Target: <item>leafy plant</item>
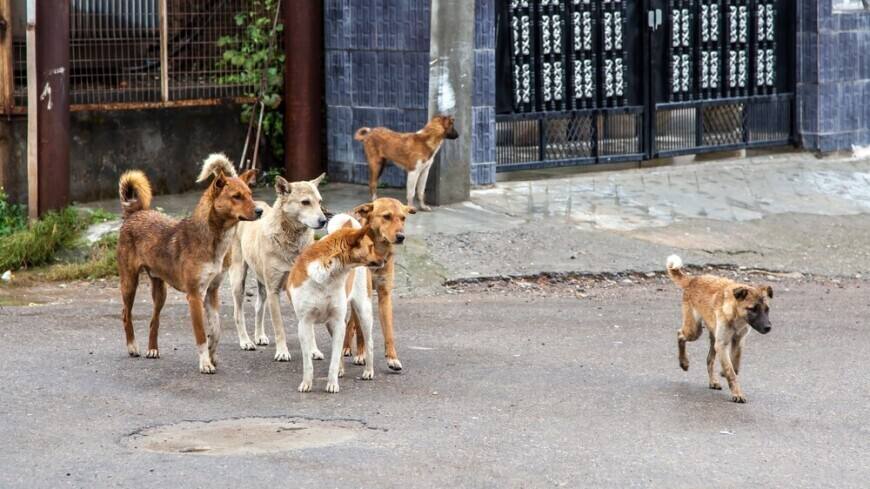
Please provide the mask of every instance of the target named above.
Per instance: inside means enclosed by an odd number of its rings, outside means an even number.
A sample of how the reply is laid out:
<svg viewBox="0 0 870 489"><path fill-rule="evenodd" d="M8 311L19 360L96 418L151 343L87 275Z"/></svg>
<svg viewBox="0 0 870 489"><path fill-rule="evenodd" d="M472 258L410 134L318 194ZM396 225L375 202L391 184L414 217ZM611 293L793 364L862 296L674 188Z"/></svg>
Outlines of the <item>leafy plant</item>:
<svg viewBox="0 0 870 489"><path fill-rule="evenodd" d="M283 114L280 108L284 82L283 76L285 58L279 42L272 40L272 30L276 8L280 0L254 0L247 2L248 10L235 14L235 25L245 28L240 34L220 37L217 42L218 46L224 49L222 59L218 61L218 68L232 70L234 73L219 77L218 83L249 87L249 91L245 95L251 97L261 96L266 109L262 124L263 135L277 158L284 155L283 138ZM253 103L242 106L241 121L246 124L260 115L258 104ZM276 37L284 30L280 18L274 32Z"/></svg>
<svg viewBox="0 0 870 489"><path fill-rule="evenodd" d="M73 208L67 208L62 210L46 213L42 218L31 223L30 227L16 231L6 236L0 237L0 270L16 269L48 263L60 249L72 247L84 228L89 224L89 220L83 220Z"/></svg>
<svg viewBox="0 0 870 489"><path fill-rule="evenodd" d="M270 186L274 185L275 181L277 177L282 175L282 168L269 168L263 175L264 180L266 184Z"/></svg>
<svg viewBox="0 0 870 489"><path fill-rule="evenodd" d="M27 223L27 218L24 206L10 203L7 195L1 187L0 189L0 237L8 235L25 228Z"/></svg>
<svg viewBox="0 0 870 489"><path fill-rule="evenodd" d="M88 280L117 276L117 254L118 233L111 233L102 237L92 246L88 260L83 262L61 264L50 267L45 274L45 278L51 281Z"/></svg>

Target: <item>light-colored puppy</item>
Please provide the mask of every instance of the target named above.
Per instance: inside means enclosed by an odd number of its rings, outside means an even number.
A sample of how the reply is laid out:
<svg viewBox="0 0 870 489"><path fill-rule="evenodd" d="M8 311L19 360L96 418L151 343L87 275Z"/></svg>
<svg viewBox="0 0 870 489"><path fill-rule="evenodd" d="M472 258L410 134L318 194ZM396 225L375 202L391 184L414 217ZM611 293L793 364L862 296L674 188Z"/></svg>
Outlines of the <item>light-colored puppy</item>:
<svg viewBox="0 0 870 489"><path fill-rule="evenodd" d="M287 282L287 278L295 260L304 248L314 242L314 229L321 229L327 222L321 207L322 197L317 188L325 175L321 175L315 180L289 183L279 175L275 182L276 198L273 207L263 203L257 203L264 210L261 219L238 226L232 247L232 263L229 272L234 302L234 316L240 347L244 350L256 350L255 345L269 345L269 340L264 331L265 313L268 306L276 342L275 361L289 361L291 357L287 345L280 307L279 297ZM248 269L252 270L258 285L256 308L254 342L250 340L246 329L243 306L245 281ZM323 358L322 353L315 351L314 355Z"/></svg>
<svg viewBox="0 0 870 489"><path fill-rule="evenodd" d="M341 215L336 217L330 234L310 246L297 258L290 276L289 287L293 305L298 321L298 333L303 359L303 379L298 388L299 392L310 392L313 382L313 370L312 353L316 350L314 325L318 323L325 324L332 335L332 349L326 391L332 393L339 392L338 378L343 376L342 351L349 303L360 320L362 333L366 341L366 363L362 378L368 380L373 378L373 350L371 344L371 337L373 318L370 298L369 275L356 267L381 268L385 262L384 256L374 244L369 226L361 227L357 221L349 216Z"/></svg>

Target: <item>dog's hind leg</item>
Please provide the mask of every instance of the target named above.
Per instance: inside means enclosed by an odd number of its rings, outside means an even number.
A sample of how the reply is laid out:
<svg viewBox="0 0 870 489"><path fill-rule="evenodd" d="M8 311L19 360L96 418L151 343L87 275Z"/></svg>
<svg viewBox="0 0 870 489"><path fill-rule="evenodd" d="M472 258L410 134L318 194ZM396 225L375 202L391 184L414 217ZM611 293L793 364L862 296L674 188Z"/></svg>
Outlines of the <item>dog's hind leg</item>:
<svg viewBox="0 0 870 489"><path fill-rule="evenodd" d="M431 207L426 204L425 195L429 173L434 162L431 159L424 163L424 167L422 169L417 183L416 190L417 197L420 204L420 208L424 211L431 211Z"/></svg>
<svg viewBox="0 0 870 489"><path fill-rule="evenodd" d="M234 307L234 320L241 350L256 350L256 346L247 334L244 312L244 307L245 285L247 270L247 265L242 259L233 262L229 271ZM236 248L233 249L234 256L240 256L241 251L236 254Z"/></svg>
<svg viewBox="0 0 870 489"><path fill-rule="evenodd" d="M264 325L267 308L267 295L265 285L258 281L257 283L258 291L257 299L255 305L255 336L254 340L257 345L265 346L269 344L269 340L265 333L265 327Z"/></svg>
<svg viewBox="0 0 870 489"><path fill-rule="evenodd" d="M133 357L139 357L140 355L138 347L136 343L132 320L132 308L135 300L135 296L138 285L138 271L132 272L119 267L120 271L120 287L122 294L122 300L123 304L122 313L122 320L125 331L128 354Z"/></svg>
<svg viewBox="0 0 870 489"><path fill-rule="evenodd" d="M280 307L280 289L269 287L266 293L266 303L268 304L275 341L276 351L274 357L275 361L283 362L290 361L291 355L288 349L284 328L283 319Z"/></svg>
<svg viewBox="0 0 870 489"><path fill-rule="evenodd" d="M162 309L165 303L167 291L165 282L159 278L151 277L151 290L153 302L153 312L150 325L148 349L146 353L146 358L150 358L154 359L159 358L158 338L159 332L159 318Z"/></svg>
<svg viewBox="0 0 870 489"><path fill-rule="evenodd" d="M709 349L707 359L707 367L709 382L709 388L716 390L721 390L721 385L716 378L714 370L715 370L716 349L715 348L716 339L714 332L709 332Z"/></svg>
<svg viewBox="0 0 870 489"><path fill-rule="evenodd" d="M221 280L217 279L210 287L207 291L205 301L205 311L207 324L208 328L207 333L209 354L210 354L213 365L217 365L216 354L221 335L221 328L219 310L220 305L219 300L219 289Z"/></svg>
<svg viewBox="0 0 870 489"><path fill-rule="evenodd" d="M689 367L689 363L686 351L686 343L694 341L700 336L701 330L701 324L699 318L696 317L690 305L684 303L682 309L683 323L681 328L678 332L678 355L680 367L686 372Z"/></svg>
<svg viewBox="0 0 870 489"><path fill-rule="evenodd" d="M387 161L374 155L371 156L367 155L367 159L369 164L369 187L371 200L377 200L377 188L379 179L383 172Z"/></svg>
<svg viewBox="0 0 870 489"><path fill-rule="evenodd" d="M331 393L339 393L339 389L338 378L344 376L344 368L342 360L342 353L341 348L344 341L346 326L346 314L336 314L330 321L330 326L333 331L331 356L327 381L326 392ZM341 313L347 311L338 311Z"/></svg>
<svg viewBox="0 0 870 489"><path fill-rule="evenodd" d="M355 336L358 333L357 328L358 326L357 319L351 307L351 309L349 316L346 327L346 332L345 339L343 347L343 356L348 357L352 356L352 343Z"/></svg>

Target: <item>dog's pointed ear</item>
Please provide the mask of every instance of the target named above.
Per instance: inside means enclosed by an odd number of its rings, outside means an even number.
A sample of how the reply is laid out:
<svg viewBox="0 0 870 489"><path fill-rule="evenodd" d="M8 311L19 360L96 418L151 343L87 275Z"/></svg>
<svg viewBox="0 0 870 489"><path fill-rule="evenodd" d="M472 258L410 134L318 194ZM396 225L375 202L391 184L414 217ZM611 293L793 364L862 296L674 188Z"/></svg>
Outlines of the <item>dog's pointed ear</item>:
<svg viewBox="0 0 870 489"><path fill-rule="evenodd" d="M370 215L373 210L373 203L366 203L360 205L353 209L353 213L357 215L361 219L369 219Z"/></svg>
<svg viewBox="0 0 870 489"><path fill-rule="evenodd" d="M213 185L215 189L219 191L222 190L226 183L226 177L222 170L218 170L213 181Z"/></svg>
<svg viewBox="0 0 870 489"><path fill-rule="evenodd" d="M761 287L761 289L771 300L774 296L772 287L769 285L765 285Z"/></svg>
<svg viewBox="0 0 870 489"><path fill-rule="evenodd" d="M417 213L416 208L405 205L402 207L406 214L415 214Z"/></svg>
<svg viewBox="0 0 870 489"><path fill-rule="evenodd" d="M256 182L257 174L257 169L249 169L242 173L239 178L249 186L253 186Z"/></svg>
<svg viewBox="0 0 870 489"><path fill-rule="evenodd" d="M276 176L275 181L274 187L276 192L280 195L287 195L291 193L292 189L290 184L287 180L280 176Z"/></svg>
<svg viewBox="0 0 870 489"><path fill-rule="evenodd" d="M749 291L746 287L738 287L733 290L733 294L736 300L740 301L744 300L747 296Z"/></svg>
<svg viewBox="0 0 870 489"><path fill-rule="evenodd" d="M318 187L326 177L326 173L323 173L314 179L309 182L310 183L316 187Z"/></svg>

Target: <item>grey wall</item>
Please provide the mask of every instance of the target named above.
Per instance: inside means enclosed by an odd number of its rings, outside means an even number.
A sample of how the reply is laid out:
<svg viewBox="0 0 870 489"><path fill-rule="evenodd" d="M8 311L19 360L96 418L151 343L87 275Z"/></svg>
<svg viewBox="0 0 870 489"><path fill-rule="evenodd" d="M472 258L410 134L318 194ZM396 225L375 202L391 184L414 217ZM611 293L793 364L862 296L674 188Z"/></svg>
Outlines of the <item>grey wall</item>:
<svg viewBox="0 0 870 489"><path fill-rule="evenodd" d="M799 0L798 23L798 80L797 89L798 111L798 128L804 148L826 152L847 149L852 145L870 145L870 12L858 11L834 12L831 0Z"/></svg>
<svg viewBox="0 0 870 489"><path fill-rule="evenodd" d="M325 44L328 172L332 180L367 184L369 174L361 144L353 140L353 134L359 127L385 126L398 131L417 131L427 122L430 26L430 0L325 0ZM470 179L475 184L489 184L495 181L494 62L495 34L494 0L476 0L475 79L473 106L473 153ZM405 173L389 164L381 179L381 184L404 187Z"/></svg>
<svg viewBox="0 0 870 489"><path fill-rule="evenodd" d="M117 181L122 172L132 168L142 169L149 177L157 193L174 193L186 191L194 187L198 169L203 159L212 152L224 152L235 161L240 155L244 140L246 127L239 122L239 109L231 106L129 111L99 112L75 112L71 114L71 183L71 199L80 202L117 197ZM9 191L17 202L27 203L26 118L19 118L14 124L16 168L14 174L14 182Z"/></svg>

